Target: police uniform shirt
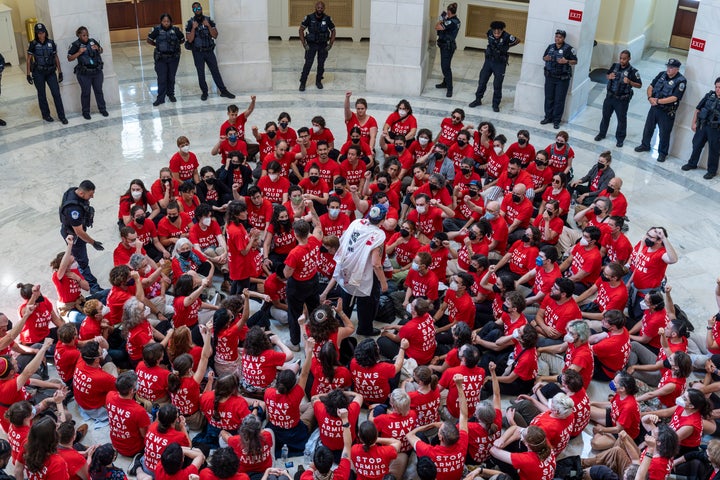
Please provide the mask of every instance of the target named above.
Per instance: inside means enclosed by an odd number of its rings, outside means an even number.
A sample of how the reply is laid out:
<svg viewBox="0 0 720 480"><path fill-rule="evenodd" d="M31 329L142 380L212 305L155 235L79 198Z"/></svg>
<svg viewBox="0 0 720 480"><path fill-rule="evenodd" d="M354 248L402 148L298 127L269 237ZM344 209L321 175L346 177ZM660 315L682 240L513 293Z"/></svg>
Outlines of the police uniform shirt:
<svg viewBox="0 0 720 480"><path fill-rule="evenodd" d="M335 30L335 26L330 16L323 14L320 18L314 13L306 15L301 24L302 27L307 30L306 37L305 35L306 41L316 43L325 43L329 41L332 31ZM320 39L316 36L321 33Z"/></svg>
<svg viewBox="0 0 720 480"><path fill-rule="evenodd" d="M81 47L86 47L86 52L77 57L78 63L87 67L94 68L102 64L102 61L100 51L102 48L98 42L94 38L89 38L87 43L83 44L79 39L73 42L69 48L68 55L74 55L79 51ZM92 50L91 45L97 45L98 50Z"/></svg>
<svg viewBox="0 0 720 480"><path fill-rule="evenodd" d="M57 52L57 47L55 43L52 39L46 38L46 40L43 44L36 39L31 42L28 47L27 53L33 57L35 66L46 67L50 67L55 68L55 56Z"/></svg>
<svg viewBox="0 0 720 480"><path fill-rule="evenodd" d="M700 113L698 116L698 122L706 121L711 122L711 121L716 122L720 119L720 100L716 95L714 90L710 90L700 101L696 107L696 109L702 113L705 108L709 111L703 115L705 117L700 119Z"/></svg>
<svg viewBox="0 0 720 480"><path fill-rule="evenodd" d="M503 31L499 39L494 36L492 28L487 32L488 42L485 52L485 56L493 60L507 60L509 48L518 44L519 44L519 39L505 31Z"/></svg>
<svg viewBox="0 0 720 480"><path fill-rule="evenodd" d="M191 33L193 21L197 21L198 25L195 31L195 37L192 43L192 45L198 48L208 48L215 44L209 29L216 27L215 23L210 17L204 16L198 21L197 17L193 17L189 19L186 25L186 34ZM204 25L204 20L207 20L210 26L210 28Z"/></svg>
<svg viewBox="0 0 720 480"><path fill-rule="evenodd" d="M442 25L445 30L438 30L437 33L438 37L438 41L451 42L455 41L456 38L459 31L460 22L459 17L455 16L451 18L444 17L442 21Z"/></svg>
<svg viewBox="0 0 720 480"><path fill-rule="evenodd" d="M66 230L72 230L72 227L78 226L83 227L85 226L85 206L89 203L76 195L74 187L72 190L67 193L67 199L66 203L70 203L62 209L62 213L64 213L64 222L63 226L68 228Z"/></svg>
<svg viewBox="0 0 720 480"><path fill-rule="evenodd" d="M180 46L185 40L183 33L177 26L171 26L168 30L164 30L160 24L152 29L148 36L149 39L155 42L155 47L158 52L164 54L180 53ZM164 31L168 39L167 49L163 48L162 42L158 42L158 39ZM175 41L171 41L173 36Z"/></svg>
<svg viewBox="0 0 720 480"><path fill-rule="evenodd" d="M555 43L550 44L546 49L543 57L550 55L552 57L550 61L545 62L545 70L549 71L551 74L566 75L571 75L572 71L570 63L562 64L557 63L557 59L564 58L569 61L577 61L576 50L570 45L564 42L558 48Z"/></svg>
<svg viewBox="0 0 720 480"><path fill-rule="evenodd" d="M677 97L676 105L682 98L686 89L686 78L678 72L672 79L668 78L666 71L662 71L655 77L651 83L653 90L652 97L660 99L675 96Z"/></svg>
<svg viewBox="0 0 720 480"><path fill-rule="evenodd" d="M625 84L623 81L624 76L634 83L639 83L642 87L642 83L639 71L629 63L625 68L621 67L620 63L616 62L608 69L607 74L615 73L616 77L612 80L609 80L607 86L607 92L616 95L631 95L633 87L629 84Z"/></svg>

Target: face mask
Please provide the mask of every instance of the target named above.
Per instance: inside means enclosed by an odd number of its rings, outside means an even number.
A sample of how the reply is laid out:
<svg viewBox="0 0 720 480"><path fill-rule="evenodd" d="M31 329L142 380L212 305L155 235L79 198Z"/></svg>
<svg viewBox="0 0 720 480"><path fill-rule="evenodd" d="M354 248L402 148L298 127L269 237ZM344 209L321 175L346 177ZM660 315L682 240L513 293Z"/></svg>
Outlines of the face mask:
<svg viewBox="0 0 720 480"><path fill-rule="evenodd" d="M471 265L468 267L468 271L472 273L477 273L477 268L475 266Z"/></svg>
<svg viewBox="0 0 720 480"><path fill-rule="evenodd" d="M536 257L535 263L538 267L542 267L544 264L544 262L542 258L538 256L539 257Z"/></svg>
<svg viewBox="0 0 720 480"><path fill-rule="evenodd" d="M686 403L683 397L677 397L675 400L676 405L683 408L686 408Z"/></svg>
<svg viewBox="0 0 720 480"><path fill-rule="evenodd" d="M418 143L422 146L426 146L429 142L429 139L425 137L421 137L418 139Z"/></svg>
<svg viewBox="0 0 720 480"><path fill-rule="evenodd" d="M494 147L494 151L496 155L500 155L502 152L502 147Z"/></svg>
<svg viewBox="0 0 720 480"><path fill-rule="evenodd" d="M431 191L438 191L440 188L440 186L436 184L429 183L429 187Z"/></svg>
<svg viewBox="0 0 720 480"><path fill-rule="evenodd" d="M561 192L561 188L554 188L553 187L552 192L554 195L557 195Z"/></svg>
<svg viewBox="0 0 720 480"><path fill-rule="evenodd" d="M288 122L281 122L280 121L279 126L283 129L287 128L288 124Z"/></svg>
<svg viewBox="0 0 720 480"><path fill-rule="evenodd" d="M527 234L523 234L521 238L521 241L525 243L528 243L530 240L529 236Z"/></svg>
<svg viewBox="0 0 720 480"><path fill-rule="evenodd" d="M405 229L401 229L400 232L401 237L406 238L407 238L411 235L410 234L409 230Z"/></svg>
<svg viewBox="0 0 720 480"><path fill-rule="evenodd" d="M318 133L320 131L320 127L318 126L313 125L312 129L314 133Z"/></svg>
<svg viewBox="0 0 720 480"><path fill-rule="evenodd" d="M475 232L471 231L469 232L468 233L468 238L472 241L476 240L477 238L477 234Z"/></svg>
<svg viewBox="0 0 720 480"><path fill-rule="evenodd" d="M190 257L191 251L187 251L183 252L178 252L179 256L183 258L183 259L187 259Z"/></svg>
<svg viewBox="0 0 720 480"><path fill-rule="evenodd" d="M493 292L497 293L501 293L501 290L499 286L497 285L493 285L492 288Z"/></svg>
<svg viewBox="0 0 720 480"><path fill-rule="evenodd" d="M276 136L276 132L275 131L271 131L267 132L268 139L272 139Z"/></svg>
<svg viewBox="0 0 720 480"><path fill-rule="evenodd" d="M610 380L609 387L612 392L616 392L617 391L617 387L614 381L615 380L611 381Z"/></svg>
<svg viewBox="0 0 720 480"><path fill-rule="evenodd" d="M535 162L535 164L539 167L543 167L547 165L547 163L536 159Z"/></svg>
<svg viewBox="0 0 720 480"><path fill-rule="evenodd" d="M151 314L152 313L150 308L146 306L144 308L143 316L146 318L150 316Z"/></svg>
<svg viewBox="0 0 720 480"><path fill-rule="evenodd" d="M399 153L403 152L405 147L402 145L395 145L395 150Z"/></svg>
<svg viewBox="0 0 720 480"><path fill-rule="evenodd" d="M342 196L344 193L344 189L342 188L335 188L334 191L337 196Z"/></svg>
<svg viewBox="0 0 720 480"><path fill-rule="evenodd" d="M400 117L405 117L407 114L408 113L407 110L403 109L398 109L398 113Z"/></svg>
<svg viewBox="0 0 720 480"><path fill-rule="evenodd" d="M466 168L462 168L464 169L461 169L462 174L465 176L469 175L471 173L471 169Z"/></svg>
<svg viewBox="0 0 720 480"><path fill-rule="evenodd" d="M457 142L458 146L462 148L463 147L467 144L467 142L462 140L458 140Z"/></svg>
<svg viewBox="0 0 720 480"><path fill-rule="evenodd" d="M180 151L184 153L188 153L190 151L190 147L188 146L182 146L180 149Z"/></svg>
<svg viewBox="0 0 720 480"><path fill-rule="evenodd" d="M440 244L434 240L429 243L429 247L432 249L436 249L440 247Z"/></svg>
<svg viewBox="0 0 720 480"><path fill-rule="evenodd" d="M137 200L141 198L142 196L142 191L133 191L132 190L131 195L134 200Z"/></svg>
<svg viewBox="0 0 720 480"><path fill-rule="evenodd" d="M320 252L323 253L328 253L328 249L323 245L321 245L320 248Z"/></svg>
<svg viewBox="0 0 720 480"><path fill-rule="evenodd" d="M574 342L574 338L572 334L568 332L568 334L567 332L563 338L563 341L569 344L573 343Z"/></svg>
<svg viewBox="0 0 720 480"><path fill-rule="evenodd" d="M205 180L205 183L210 186L215 185L216 181L216 179L214 178L209 178Z"/></svg>
<svg viewBox="0 0 720 480"><path fill-rule="evenodd" d="M145 216L135 217L135 222L136 224L141 226L144 225L146 218Z"/></svg>
<svg viewBox="0 0 720 480"><path fill-rule="evenodd" d="M472 198L476 198L478 196L478 192L474 190L469 190L468 192L468 196L470 196Z"/></svg>
<svg viewBox="0 0 720 480"><path fill-rule="evenodd" d="M641 300L639 303L640 308L643 310L648 310L649 308L649 307L645 301L646 300Z"/></svg>
<svg viewBox="0 0 720 480"><path fill-rule="evenodd" d="M453 291L457 291L458 289L458 283L454 281L450 283L449 288L449 289Z"/></svg>
<svg viewBox="0 0 720 480"><path fill-rule="evenodd" d="M289 219L278 220L278 221L281 225L285 226L290 224L290 219L288 218Z"/></svg>
<svg viewBox="0 0 720 480"><path fill-rule="evenodd" d="M518 145L523 146L525 146L526 145L528 141L527 140L523 138L524 139L518 139Z"/></svg>
<svg viewBox="0 0 720 480"><path fill-rule="evenodd" d="M522 197L521 196L516 194L512 194L512 201L516 203L520 203L522 199Z"/></svg>
<svg viewBox="0 0 720 480"><path fill-rule="evenodd" d="M612 194L616 191L615 190L612 186L608 186L607 185L606 190L608 194Z"/></svg>
<svg viewBox="0 0 720 480"><path fill-rule="evenodd" d="M418 214L424 214L426 211L427 207L424 205L420 206L416 206L416 211L417 209Z"/></svg>
<svg viewBox="0 0 720 480"><path fill-rule="evenodd" d="M600 277L603 281L608 282L609 280L607 276L601 271L600 273Z"/></svg>
<svg viewBox="0 0 720 480"><path fill-rule="evenodd" d="M488 212L486 214L485 212L484 218L489 221L491 221L495 219L496 217L496 215Z"/></svg>
<svg viewBox="0 0 720 480"><path fill-rule="evenodd" d="M351 141L354 144L359 144L360 140L361 139L352 138Z"/></svg>
<svg viewBox="0 0 720 480"><path fill-rule="evenodd" d="M202 224L205 226L210 226L212 222L212 217L206 217L202 219Z"/></svg>
<svg viewBox="0 0 720 480"><path fill-rule="evenodd" d="M508 313L509 313L509 307L505 304L503 304L501 308L503 312Z"/></svg>
<svg viewBox="0 0 720 480"><path fill-rule="evenodd" d="M298 205L302 203L302 197L293 197L292 196L291 201L294 205Z"/></svg>
<svg viewBox="0 0 720 480"><path fill-rule="evenodd" d="M565 145L565 143L560 142L556 142L556 147L559 149L563 149Z"/></svg>
<svg viewBox="0 0 720 480"><path fill-rule="evenodd" d="M45 299L44 298L41 294L36 300L37 305L38 304L44 302Z"/></svg>
<svg viewBox="0 0 720 480"><path fill-rule="evenodd" d="M521 329L517 328L512 332L512 336L514 339L519 340L521 336ZM502 306L505 307L505 305Z"/></svg>
<svg viewBox="0 0 720 480"><path fill-rule="evenodd" d="M275 181L278 179L279 175L277 174L269 174L269 176L270 180L274 182Z"/></svg>
<svg viewBox="0 0 720 480"><path fill-rule="evenodd" d="M598 170L602 170L606 168L606 165L599 162L597 164Z"/></svg>
<svg viewBox="0 0 720 480"><path fill-rule="evenodd" d="M135 280L132 278L131 278L127 280L126 283L127 286L131 286L135 285Z"/></svg>
<svg viewBox="0 0 720 480"><path fill-rule="evenodd" d="M667 369L671 369L672 367L672 366L669 361L669 359L665 359L663 362L663 367Z"/></svg>
<svg viewBox="0 0 720 480"><path fill-rule="evenodd" d="M593 209L593 212L596 216L601 214L602 212L601 208L597 206L596 205Z"/></svg>
<svg viewBox="0 0 720 480"><path fill-rule="evenodd" d="M441 160L444 156L445 155L441 152L435 152L434 155L435 160Z"/></svg>
<svg viewBox="0 0 720 480"><path fill-rule="evenodd" d="M420 267L420 265L418 263L414 262L412 262L411 268L413 269L411 270L418 271Z"/></svg>
<svg viewBox="0 0 720 480"><path fill-rule="evenodd" d="M648 238L645 238L644 242L647 247L650 248L654 246L655 244L655 242Z"/></svg>
<svg viewBox="0 0 720 480"><path fill-rule="evenodd" d="M178 218L178 216L169 216L169 214L166 218L171 222L174 223Z"/></svg>
<svg viewBox="0 0 720 480"><path fill-rule="evenodd" d="M580 243L581 246L586 246L590 243L589 242L584 236L583 238L581 238L579 243Z"/></svg>
<svg viewBox="0 0 720 480"><path fill-rule="evenodd" d="M328 214L330 218L335 219L339 216L340 210L341 209L331 208L333 209L328 209Z"/></svg>

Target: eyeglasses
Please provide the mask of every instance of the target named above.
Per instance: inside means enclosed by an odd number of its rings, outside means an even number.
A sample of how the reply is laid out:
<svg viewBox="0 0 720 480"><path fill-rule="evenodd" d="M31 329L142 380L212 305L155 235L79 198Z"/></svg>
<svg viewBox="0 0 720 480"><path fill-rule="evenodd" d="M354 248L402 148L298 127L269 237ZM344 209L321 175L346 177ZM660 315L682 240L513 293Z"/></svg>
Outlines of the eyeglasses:
<svg viewBox="0 0 720 480"><path fill-rule="evenodd" d="M552 182L554 184L560 184L562 183L561 180L557 180L553 179Z"/></svg>
<svg viewBox="0 0 720 480"><path fill-rule="evenodd" d="M453 116L452 119L458 121L462 121L462 118L458 116Z"/></svg>

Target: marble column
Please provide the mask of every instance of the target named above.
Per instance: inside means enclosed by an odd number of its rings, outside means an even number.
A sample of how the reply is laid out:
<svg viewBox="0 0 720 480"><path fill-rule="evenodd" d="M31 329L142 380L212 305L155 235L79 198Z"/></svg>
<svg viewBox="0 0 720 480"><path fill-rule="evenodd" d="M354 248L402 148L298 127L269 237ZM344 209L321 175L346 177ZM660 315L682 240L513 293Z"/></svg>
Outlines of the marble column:
<svg viewBox="0 0 720 480"><path fill-rule="evenodd" d="M106 103L109 107L120 105L120 97L117 74L114 69L112 47L110 41L109 27L105 0L35 0L36 14L38 21L43 23L47 26L50 36L57 44L60 63L64 78L61 88L63 103L66 112L81 112L80 95L80 88L73 70L78 61L67 62L67 52L70 46L77 38L75 33L78 27L85 26L88 30L90 37L95 38L103 48L104 76L103 90ZM91 113L96 112L94 95L91 95Z"/></svg>
<svg viewBox="0 0 720 480"><path fill-rule="evenodd" d="M687 88L679 107L671 138L670 149L671 155L677 156L683 164L688 160L691 151L693 134L691 127L695 108L703 96L714 88L715 79L720 77L720 34L717 28L720 21L720 0L703 0L699 6L690 49L688 53L687 62L680 70L687 79ZM707 145L701 157L700 166L705 168L707 160Z"/></svg>
<svg viewBox="0 0 720 480"><path fill-rule="evenodd" d="M431 23L429 16L430 0L371 0L370 41L369 53L366 71L366 90L373 92L402 95L420 95L431 66L429 62L430 35Z"/></svg>
<svg viewBox="0 0 720 480"><path fill-rule="evenodd" d="M562 121L571 119L585 108L591 86L588 74L591 60L600 4L600 0L533 0L529 4L524 54L522 60L521 75L516 89L514 107L516 111L530 114L539 121L543 117L544 93L544 70L543 54L548 45L554 42L554 33L558 28L567 32L566 42L575 48L577 52L578 62L575 66Z"/></svg>
<svg viewBox="0 0 720 480"><path fill-rule="evenodd" d="M272 90L272 73L268 39L268 2L255 0L214 0L213 18L217 25L219 35L216 41L216 53L223 79L229 90L236 94Z"/></svg>

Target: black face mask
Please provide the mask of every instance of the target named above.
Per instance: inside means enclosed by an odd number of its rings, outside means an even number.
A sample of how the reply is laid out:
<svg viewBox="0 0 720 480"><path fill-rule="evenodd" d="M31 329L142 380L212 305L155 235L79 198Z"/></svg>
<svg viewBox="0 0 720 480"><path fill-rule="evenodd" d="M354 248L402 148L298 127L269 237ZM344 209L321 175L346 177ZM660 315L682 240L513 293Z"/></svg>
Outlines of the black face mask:
<svg viewBox="0 0 720 480"><path fill-rule="evenodd" d="M440 186L439 185L430 183L429 186L430 190L435 191L439 190L440 188Z"/></svg>
<svg viewBox="0 0 720 480"><path fill-rule="evenodd" d="M459 147L463 147L465 146L467 142L466 142L462 140L458 140L457 143Z"/></svg>
<svg viewBox="0 0 720 480"><path fill-rule="evenodd" d="M563 149L565 145L565 143L556 142L556 148L561 149Z"/></svg>
<svg viewBox="0 0 720 480"><path fill-rule="evenodd" d="M520 203L522 199L522 197L518 195L514 194L512 194L512 201L516 203Z"/></svg>
<svg viewBox="0 0 720 480"><path fill-rule="evenodd" d="M36 300L36 304L38 304L44 302L45 298L41 295L40 294Z"/></svg>
<svg viewBox="0 0 720 480"><path fill-rule="evenodd" d="M544 162L538 160L535 160L535 164L539 167L542 167L548 165L546 164L548 163Z"/></svg>
<svg viewBox="0 0 720 480"><path fill-rule="evenodd" d="M461 171L463 175L470 175L471 171L471 169L463 168Z"/></svg>
<svg viewBox="0 0 720 480"><path fill-rule="evenodd" d="M400 229L400 233L401 237L406 238L407 238L411 235L410 234L409 230L405 229Z"/></svg>
<svg viewBox="0 0 720 480"><path fill-rule="evenodd" d="M597 206L596 205L593 209L593 212L596 216L601 214L602 212L601 208Z"/></svg>
<svg viewBox="0 0 720 480"><path fill-rule="evenodd" d="M274 131L268 131L267 134L268 138L272 139L275 138L276 134L276 132Z"/></svg>
<svg viewBox="0 0 720 480"><path fill-rule="evenodd" d="M388 185L384 183L377 183L377 187L379 191L384 191L386 190Z"/></svg>
<svg viewBox="0 0 720 480"><path fill-rule="evenodd" d="M437 160L441 160L444 156L445 155L441 152L435 152L434 154L434 158Z"/></svg>
<svg viewBox="0 0 720 480"><path fill-rule="evenodd" d="M608 194L613 194L615 192L615 188L612 187L612 186L608 186L607 185L606 190Z"/></svg>
<svg viewBox="0 0 720 480"><path fill-rule="evenodd" d="M283 220L278 220L279 224L280 224L284 226L291 224L289 219L285 219Z"/></svg>
<svg viewBox="0 0 720 480"><path fill-rule="evenodd" d="M528 141L525 139L518 139L518 143L520 146L524 146L526 145Z"/></svg>
<svg viewBox="0 0 720 480"><path fill-rule="evenodd" d="M501 289L497 285L493 285L492 288L493 292L497 293L501 293Z"/></svg>
<svg viewBox="0 0 720 480"><path fill-rule="evenodd" d="M321 253L328 253L328 249L323 245L321 245L319 250L320 250Z"/></svg>
<svg viewBox="0 0 720 480"><path fill-rule="evenodd" d="M404 145L395 145L395 148L396 152L400 153L404 151Z"/></svg>
<svg viewBox="0 0 720 480"><path fill-rule="evenodd" d="M279 126L283 129L287 128L288 124L287 122L281 122L280 121Z"/></svg>
<svg viewBox="0 0 720 480"><path fill-rule="evenodd" d="M655 244L656 243L648 238L645 238L644 242L647 247L650 248L654 246Z"/></svg>
<svg viewBox="0 0 720 480"><path fill-rule="evenodd" d="M141 216L134 219L136 224L141 226L144 225L146 219L145 216Z"/></svg>
<svg viewBox="0 0 720 480"><path fill-rule="evenodd" d="M472 273L476 273L477 272L477 268L475 266L471 265L468 267L468 271Z"/></svg>
<svg viewBox="0 0 720 480"><path fill-rule="evenodd" d="M315 183L319 181L320 177L316 175L311 175L310 177L309 175L309 180L313 183Z"/></svg>
<svg viewBox="0 0 720 480"><path fill-rule="evenodd" d="M603 271L600 272L600 277L602 280L603 281L608 282L609 280L607 276L605 275Z"/></svg>
<svg viewBox="0 0 720 480"><path fill-rule="evenodd" d="M477 234L473 231L469 231L468 234L468 238L472 241L473 241L477 239Z"/></svg>
<svg viewBox="0 0 720 480"><path fill-rule="evenodd" d="M502 307L502 311L506 313L509 313L509 309L507 305L503 304Z"/></svg>
<svg viewBox="0 0 720 480"><path fill-rule="evenodd" d="M351 139L351 142L354 144L358 144L360 143L360 139Z"/></svg>
<svg viewBox="0 0 720 480"><path fill-rule="evenodd" d="M344 189L340 188L335 188L334 191L337 196L342 196L344 192Z"/></svg>
<svg viewBox="0 0 720 480"><path fill-rule="evenodd" d="M234 170L239 169L242 163L232 163L231 161L230 166L230 170Z"/></svg>
<svg viewBox="0 0 720 480"><path fill-rule="evenodd" d="M205 182L207 185L212 186L216 184L216 179L214 178L208 178L210 179L206 179Z"/></svg>
<svg viewBox="0 0 720 480"><path fill-rule="evenodd" d="M468 196L471 196L469 197L474 198L478 196L478 192L474 190L469 190L468 192Z"/></svg>
<svg viewBox="0 0 720 480"><path fill-rule="evenodd" d="M187 259L190 257L191 251L187 251L183 252L178 252L179 256L183 258L183 259Z"/></svg>
<svg viewBox="0 0 720 480"><path fill-rule="evenodd" d="M135 280L132 278L131 278L126 281L126 286L131 286L135 285Z"/></svg>
<svg viewBox="0 0 720 480"><path fill-rule="evenodd" d="M169 221L174 223L178 218L178 216L167 216L167 218Z"/></svg>
<svg viewBox="0 0 720 480"><path fill-rule="evenodd" d="M521 238L521 241L525 243L526 243L530 242L530 238L527 234L523 234Z"/></svg>
<svg viewBox="0 0 720 480"><path fill-rule="evenodd" d="M429 243L429 247L432 249L436 249L439 248L440 245L434 240Z"/></svg>
<svg viewBox="0 0 720 480"><path fill-rule="evenodd" d="M663 367L667 369L672 369L672 365L670 364L669 359L665 358L667 359L663 360Z"/></svg>
<svg viewBox="0 0 720 480"><path fill-rule="evenodd" d="M598 161L597 166L598 170L602 170L606 168L608 166L604 164L603 164L599 162Z"/></svg>

